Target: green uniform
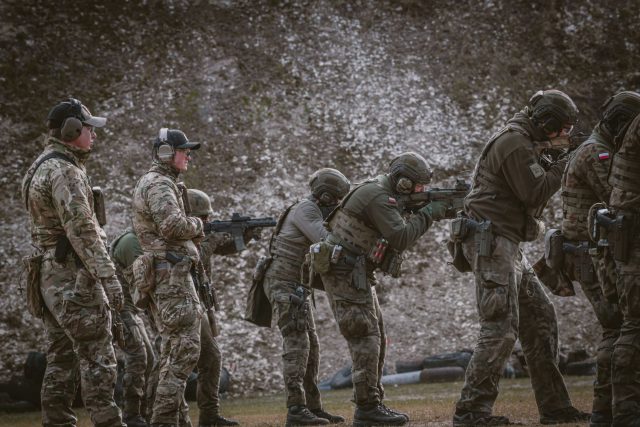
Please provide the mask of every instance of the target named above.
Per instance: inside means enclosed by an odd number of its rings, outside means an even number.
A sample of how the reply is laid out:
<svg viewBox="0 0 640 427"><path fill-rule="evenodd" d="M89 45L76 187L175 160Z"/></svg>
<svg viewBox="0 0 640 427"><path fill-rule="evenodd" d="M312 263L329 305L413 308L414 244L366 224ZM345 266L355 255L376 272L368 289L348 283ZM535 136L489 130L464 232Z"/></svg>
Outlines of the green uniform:
<svg viewBox="0 0 640 427"><path fill-rule="evenodd" d="M640 425L640 224L640 114L631 123L625 135L620 148L613 158L609 182L612 186L610 206L618 215L622 214L635 225L629 231L630 246L628 261L616 261L617 273L617 289L620 309L623 316L621 334L615 345L612 362L612 375L614 426Z"/></svg>
<svg viewBox="0 0 640 427"><path fill-rule="evenodd" d="M151 295L154 314L161 326L162 346L159 364L159 379L154 402L151 423L162 423L178 425L191 425L184 394L187 378L196 365L200 349L200 324L203 312L190 272L193 264L199 261L198 251L192 239L202 235L203 227L200 219L186 216L180 192L176 182L178 174L173 168L155 160L152 168L138 180L133 197L133 226L145 256L154 256L154 280L155 288ZM166 258L167 251L182 260L174 263Z"/></svg>
<svg viewBox="0 0 640 427"><path fill-rule="evenodd" d="M319 365L319 343L315 328L314 316L308 301L297 304L292 303L290 297L295 294L296 288L301 285L301 267L310 245L319 241L327 235L327 231L323 225L323 218L319 205L309 197L291 206L285 214L278 232L271 239L270 252L273 259L265 274L264 289L273 309L273 316L283 337L283 347L282 362L288 408L297 405L305 406L312 410L322 409L320 393L317 386ZM310 291L305 284L305 291Z"/></svg>
<svg viewBox="0 0 640 427"><path fill-rule="evenodd" d="M380 381L385 355L385 335L382 315L374 287L376 283L374 272L376 267L366 256L380 237L389 242L388 254L393 250L402 251L413 244L428 228L433 221L423 210L405 220L397 203L389 176L383 175L356 187L343 201L330 217L329 224L330 232L325 242L343 247L341 257L322 278L334 315L341 333L347 341L352 359L352 374L354 389L354 401L359 406L375 405L382 402L384 391Z"/></svg>
<svg viewBox="0 0 640 427"><path fill-rule="evenodd" d="M125 416L130 417L137 415L146 416L147 412L147 402L145 390L152 369L155 363L156 356L143 322L140 316L141 310L135 306L132 295L134 291L133 284L132 266L135 259L143 253L142 249L136 236L131 229L127 229L124 233L117 237L111 245L111 254L116 266L117 274L123 287L124 301L123 309L119 312L124 328L124 346L122 350L125 356L125 364L123 382L123 409Z"/></svg>
<svg viewBox="0 0 640 427"><path fill-rule="evenodd" d="M562 190L563 214L562 231L565 241L574 245L595 246L589 241L588 218L589 210L594 203L608 202L612 187L607 182L608 174L614 149L612 136L602 124L598 124L587 141L580 145L572 154L562 179ZM593 308L603 331L597 352L597 374L594 388L593 413L604 419L611 419L612 406L611 383L611 359L614 343L619 335L622 318L617 305L609 302L605 296L606 293L615 295L615 264L608 250L600 248L596 252L592 250L593 271L580 273L580 261L570 253L565 253L565 269L568 276L581 284L584 292Z"/></svg>
<svg viewBox="0 0 640 427"><path fill-rule="evenodd" d="M546 172L537 161L537 141L546 140L546 136L535 128L525 112L519 112L487 144L477 164L472 190L465 200L465 212L476 221L491 221L492 231L491 252L489 256L479 256L472 236L463 243L463 252L475 274L477 306L480 323L479 337L465 376L465 383L456 406L456 414L472 413L491 414L498 391L498 384L505 363L511 352L515 342L519 338L526 356L538 409L542 416L572 405L558 366L558 335L556 313L540 282L522 251L521 242L535 239L539 232L536 218L551 196L559 189L561 176L567 160L559 161Z"/></svg>
<svg viewBox="0 0 640 427"><path fill-rule="evenodd" d="M38 160L55 151L64 155L71 161L55 158L44 161L33 173L37 161L31 166L25 178L33 174L30 186L26 187L27 178L23 182L23 197L27 197L33 244L44 252L40 276L40 290L45 303L44 318L47 364L41 392L43 426L75 426L77 420L72 406L80 378L85 406L95 426L122 426L121 415L113 397L116 374L116 360L112 342L110 308L100 280L115 276L115 268L108 255L105 234L99 225L94 212L92 191L84 164L89 154L75 149L54 138L49 138L45 149ZM54 254L58 241L66 236L72 247L63 262L56 261Z"/></svg>

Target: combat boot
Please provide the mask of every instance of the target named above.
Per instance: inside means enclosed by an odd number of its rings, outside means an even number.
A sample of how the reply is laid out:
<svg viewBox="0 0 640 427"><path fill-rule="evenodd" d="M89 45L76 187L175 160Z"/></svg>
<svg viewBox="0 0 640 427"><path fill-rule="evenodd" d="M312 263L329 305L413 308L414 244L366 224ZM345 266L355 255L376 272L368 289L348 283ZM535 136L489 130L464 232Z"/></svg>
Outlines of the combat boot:
<svg viewBox="0 0 640 427"><path fill-rule="evenodd" d="M147 427L148 425L145 419L140 415L134 415L124 414L123 417L123 421L127 426L128 427Z"/></svg>
<svg viewBox="0 0 640 427"><path fill-rule="evenodd" d="M205 427L228 426L235 426L239 425L239 422L235 420L229 419L226 418L220 415L216 415L211 421L204 423L200 422L198 427Z"/></svg>
<svg viewBox="0 0 640 427"><path fill-rule="evenodd" d="M612 427L612 417L611 413L593 412L591 416L590 421L589 427Z"/></svg>
<svg viewBox="0 0 640 427"><path fill-rule="evenodd" d="M572 406L564 408L558 409L549 413L543 414L540 419L540 423L544 425L560 424L565 423L579 421L589 421L591 414L579 410Z"/></svg>
<svg viewBox="0 0 640 427"><path fill-rule="evenodd" d="M295 405L290 407L289 407L285 426L288 427L294 426L313 425L326 425L330 423L327 419L318 417L315 415L304 406L302 405Z"/></svg>
<svg viewBox="0 0 640 427"><path fill-rule="evenodd" d="M494 426L509 425L510 423L509 418L502 416L494 416L489 413L477 412L464 412L456 410L453 417L453 427L480 426Z"/></svg>
<svg viewBox="0 0 640 427"><path fill-rule="evenodd" d="M353 427L363 427L385 425L391 425L398 426L406 424L408 418L401 415L389 413L383 404L372 404L374 405L357 406L354 415Z"/></svg>
<svg viewBox="0 0 640 427"><path fill-rule="evenodd" d="M315 415L320 418L322 418L326 419L332 424L336 424L345 422L345 418L341 416L337 415L333 415L327 412L322 409L311 409L310 411Z"/></svg>
<svg viewBox="0 0 640 427"><path fill-rule="evenodd" d="M404 417L407 421L408 423L409 419L409 418L408 414L394 410L381 403L382 408L392 415L399 415Z"/></svg>

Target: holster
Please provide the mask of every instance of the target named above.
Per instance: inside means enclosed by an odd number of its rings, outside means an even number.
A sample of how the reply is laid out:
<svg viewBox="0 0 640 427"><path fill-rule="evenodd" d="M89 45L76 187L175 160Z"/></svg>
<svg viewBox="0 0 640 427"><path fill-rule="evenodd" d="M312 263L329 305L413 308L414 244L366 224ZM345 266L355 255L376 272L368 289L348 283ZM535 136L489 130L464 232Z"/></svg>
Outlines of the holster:
<svg viewBox="0 0 640 427"><path fill-rule="evenodd" d="M463 212L459 212L456 218L450 222L450 238L447 244L447 248L453 259L450 263L460 272L464 273L472 271L471 266L464 255L462 247L463 242L470 236L475 236L475 230L479 224L466 216Z"/></svg>
<svg viewBox="0 0 640 427"><path fill-rule="evenodd" d="M398 251L395 249L388 247L385 252L383 261L380 265L380 270L384 273L390 275L394 278L397 278L401 276L401 269L404 258L402 252Z"/></svg>
<svg viewBox="0 0 640 427"><path fill-rule="evenodd" d="M548 267L554 270L561 270L564 264L564 256L565 252L563 247L564 241L564 237L560 229L550 229L545 234L544 240L545 246L545 260Z"/></svg>
<svg viewBox="0 0 640 427"><path fill-rule="evenodd" d="M631 250L635 236L636 227L635 226L634 215L625 213L619 213L616 216L612 226L609 230L609 242L613 249L613 258L617 261L624 263L628 262L630 256Z"/></svg>
<svg viewBox="0 0 640 427"><path fill-rule="evenodd" d="M565 253L573 255L574 271L574 279L579 281L582 284L593 284L596 280L596 275L591 256L589 252L590 248L588 242L581 242L574 244L566 241L563 245L563 250Z"/></svg>
<svg viewBox="0 0 640 427"><path fill-rule="evenodd" d="M41 267L44 255L42 251L29 256L25 256L22 260L26 275L26 286L27 308L30 314L37 318L41 318L43 317L46 306L40 290L40 277Z"/></svg>

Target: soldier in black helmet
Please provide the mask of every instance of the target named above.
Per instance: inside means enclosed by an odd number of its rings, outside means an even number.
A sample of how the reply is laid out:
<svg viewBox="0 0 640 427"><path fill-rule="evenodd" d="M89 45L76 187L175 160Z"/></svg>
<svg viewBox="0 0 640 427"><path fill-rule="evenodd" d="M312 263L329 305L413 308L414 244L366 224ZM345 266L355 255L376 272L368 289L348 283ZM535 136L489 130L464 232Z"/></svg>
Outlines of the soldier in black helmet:
<svg viewBox="0 0 640 427"><path fill-rule="evenodd" d="M591 427L607 427L611 425L612 413L611 360L614 344L620 333L622 317L618 306L616 284L615 263L608 248L596 247L595 242L590 242L588 226L588 217L592 206L597 203L608 203L612 189L608 181L609 172L615 148L615 140L621 138L628 125L640 111L640 94L629 91L623 91L609 98L603 105L601 121L595 126L589 138L573 151L563 176L561 193L563 205L562 233L564 237L564 242L576 247L590 248L592 265L587 265L580 260L580 252L573 251L564 254L564 269L568 278L581 284L584 293L593 307L603 332L597 351L597 373L594 385L594 396L590 423Z"/></svg>
<svg viewBox="0 0 640 427"><path fill-rule="evenodd" d="M525 108L508 121L506 126L493 136L484 148L477 164L470 193L465 200L465 213L478 225L463 243L463 252L474 272L480 324L480 332L472 358L466 372L465 382L453 419L453 426L504 425L510 423L506 417L492 415L493 406L498 393L498 384L505 363L516 341L519 337L528 363L532 384L542 423L547 424L584 420L588 420L589 416L573 407L558 367L558 333L555 309L522 251L521 242L536 240L543 230L539 215L549 199L559 188L561 176L567 162L565 157L546 169L539 163L539 154L542 148L554 145L557 139L566 139L577 119L578 110L571 98L559 90L546 90L535 93Z"/></svg>
<svg viewBox="0 0 640 427"><path fill-rule="evenodd" d="M354 426L391 425L402 425L408 422L408 416L388 408L383 404L384 392L381 382L385 353L385 336L382 315L374 287L376 283L374 271L381 270L397 278L400 274L401 252L413 244L430 226L434 221L445 217L446 207L443 202L433 202L406 219L396 199L400 195L420 191L431 180L432 172L425 159L417 153L407 152L396 157L391 162L388 173L362 183L350 192L328 218L329 235L320 245L311 247L312 265L319 271L341 333L347 341L352 359L352 373L355 405ZM331 262L322 262L328 256Z"/></svg>
<svg viewBox="0 0 640 427"><path fill-rule="evenodd" d="M292 205L282 213L270 242L270 253L272 260L265 274L264 289L273 309L273 314L283 338L283 351L282 360L288 411L286 425L319 425L344 422L344 418L327 412L322 407L321 397L317 386L319 365L319 344L313 315L308 299L310 291L308 284L301 283L301 269L310 245L323 239L328 234L322 222L349 190L350 182L340 171L330 168L324 168L315 172L311 177L309 183L311 195Z"/></svg>

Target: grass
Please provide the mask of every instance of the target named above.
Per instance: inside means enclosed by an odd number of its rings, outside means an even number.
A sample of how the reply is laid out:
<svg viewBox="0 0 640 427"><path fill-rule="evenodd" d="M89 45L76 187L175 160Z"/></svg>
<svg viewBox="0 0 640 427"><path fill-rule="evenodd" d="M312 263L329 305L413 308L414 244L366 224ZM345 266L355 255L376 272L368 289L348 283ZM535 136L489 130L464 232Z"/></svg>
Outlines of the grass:
<svg viewBox="0 0 640 427"><path fill-rule="evenodd" d="M397 387L387 387L385 403L394 409L408 413L411 420L411 426L451 426L451 419L455 402L458 398L462 383L453 383L404 385ZM285 420L285 402L283 393L265 396L226 399L222 401L222 415L239 420L242 426L259 427L282 426ZM501 384L501 391L493 413L508 416L512 421L522 425L537 426L539 418L529 380L525 379L502 379ZM589 411L591 407L593 377L566 377L566 381L574 406L582 410ZM326 410L345 416L349 425L352 423L353 406L349 400L351 396L351 389L323 392L323 403ZM0 426L23 427L37 426L41 424L39 411L22 414L0 414ZM79 420L78 427L90 427L91 423L84 409L78 411ZM192 423L197 427L198 411L195 402L190 402ZM565 425L579 425L577 422Z"/></svg>

